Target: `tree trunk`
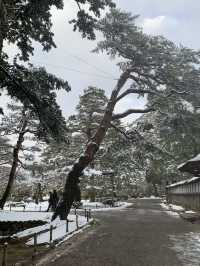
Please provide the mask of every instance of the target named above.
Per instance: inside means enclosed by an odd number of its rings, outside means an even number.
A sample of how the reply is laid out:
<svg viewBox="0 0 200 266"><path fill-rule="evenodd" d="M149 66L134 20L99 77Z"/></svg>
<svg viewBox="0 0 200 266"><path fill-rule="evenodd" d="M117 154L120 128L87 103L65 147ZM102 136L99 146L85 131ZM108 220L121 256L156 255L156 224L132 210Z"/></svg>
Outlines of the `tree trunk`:
<svg viewBox="0 0 200 266"><path fill-rule="evenodd" d="M3 0L0 0L0 60L2 56L3 42L5 37L5 33L7 29L6 30L7 26L6 28L7 20L7 13Z"/></svg>
<svg viewBox="0 0 200 266"><path fill-rule="evenodd" d="M10 170L8 182L4 193L0 201L0 209L3 209L5 204L7 200L10 195L15 179L19 161L19 152L21 149L22 144L24 140L24 137L25 131L27 124L27 119L25 116L25 118L23 121L22 127L18 137L17 143L15 147L14 146L13 155L13 160L11 170Z"/></svg>
<svg viewBox="0 0 200 266"><path fill-rule="evenodd" d="M55 212L51 220L53 220L58 216L65 221L70 211L72 205L74 201L78 197L80 197L79 178L82 174L83 170L92 162L97 151L104 138L112 120L113 111L115 106L117 97L120 91L123 87L127 80L129 76L130 72L126 70L120 77L118 81L116 86L112 92L110 99L108 103L102 120L96 132L89 143L87 144L85 152L74 165L72 169L69 173L67 177L64 189L62 198L59 202Z"/></svg>

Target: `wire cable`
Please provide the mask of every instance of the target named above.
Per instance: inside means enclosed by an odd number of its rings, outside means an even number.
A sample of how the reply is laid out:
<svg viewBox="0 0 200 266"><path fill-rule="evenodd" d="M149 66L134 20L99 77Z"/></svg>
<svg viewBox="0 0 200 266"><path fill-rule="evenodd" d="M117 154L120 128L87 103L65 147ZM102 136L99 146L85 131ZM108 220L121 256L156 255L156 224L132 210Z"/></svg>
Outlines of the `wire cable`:
<svg viewBox="0 0 200 266"><path fill-rule="evenodd" d="M41 65L39 64L43 64L47 66L51 66L57 68L61 68L65 69L69 71L76 72L81 74L88 75L92 77L95 77L93 76L100 78L112 80L117 80L117 79L105 76L98 74L86 72L82 71L72 68L62 65L53 64L40 61L36 61L34 60L31 62Z"/></svg>

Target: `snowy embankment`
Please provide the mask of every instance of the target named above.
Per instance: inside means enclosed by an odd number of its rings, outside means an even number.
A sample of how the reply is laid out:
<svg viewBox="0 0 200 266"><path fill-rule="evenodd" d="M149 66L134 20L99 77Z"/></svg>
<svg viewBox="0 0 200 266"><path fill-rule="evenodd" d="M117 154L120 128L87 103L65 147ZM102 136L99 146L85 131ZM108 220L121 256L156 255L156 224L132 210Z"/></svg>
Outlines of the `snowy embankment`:
<svg viewBox="0 0 200 266"><path fill-rule="evenodd" d="M68 225L66 221L61 221L58 217L55 221L51 222L52 213L46 211L48 207L48 203L47 201L37 204L32 202L28 203L22 202L9 202L6 206L3 211L0 211L0 222L17 222L38 221L42 221L46 224L27 229L19 232L11 236L11 238L18 239L26 239L26 245L34 245L34 235L37 235L37 244L50 244L53 242L59 242L67 239L78 232L80 232L83 228L87 227L92 220L87 221L87 218L81 215L70 214L68 217ZM132 203L122 202L117 202L114 207L105 206L104 204L99 202L95 202L83 201L82 209L89 209L92 211L104 211L119 210L127 207L132 205ZM50 237L50 228L52 228L52 233ZM10 209L10 204L11 206L11 212Z"/></svg>
<svg viewBox="0 0 200 266"><path fill-rule="evenodd" d="M52 237L52 242L58 242L62 240L67 237L71 236L78 230L85 227L88 223L86 218L82 216L78 216L78 220L76 223L76 215L69 215L68 218L69 222L68 223L68 231L67 233L66 228L67 226L66 221L61 221L59 218L49 224L42 226L41 225L39 230L44 230L46 225L46 230L47 229L50 229L50 226L53 226ZM50 231L48 230L47 232L39 233L37 236L37 244L49 244L50 242ZM18 235L25 235L26 233L25 231L30 234L30 230L35 231L36 231L36 228L32 228L19 233ZM31 239L27 241L26 245L34 245L34 238L32 237Z"/></svg>
<svg viewBox="0 0 200 266"><path fill-rule="evenodd" d="M0 222L8 222L6 221L13 222L19 222L36 221L40 221L49 222L51 219L52 213L44 212L33 212L11 211L2 211L1 209L0 214Z"/></svg>
<svg viewBox="0 0 200 266"><path fill-rule="evenodd" d="M34 235L37 234L37 244L47 244L51 242L57 242L70 235L74 232L84 227L89 224L92 220L91 218L88 222L86 217L79 215L68 215L68 222L61 220L58 218L51 223L51 218L53 213L37 212L32 212L10 211L0 211L0 222L17 222L15 223L23 222L42 221L46 223L43 225L33 227L19 232L10 236L13 239L27 239L27 245L34 245ZM50 238L50 228L52 228L52 233Z"/></svg>
<svg viewBox="0 0 200 266"><path fill-rule="evenodd" d="M29 202L29 203L21 201L22 202L8 202L4 208L4 210L20 211L31 212L45 212L48 208L48 201L44 201L37 204L33 202ZM110 205L106 205L100 202L91 202L88 200L82 200L82 205L81 209L90 209L93 211L100 211L115 210L128 207L128 206L132 205L131 203L123 202L119 201L114 203L114 207L110 207Z"/></svg>
<svg viewBox="0 0 200 266"><path fill-rule="evenodd" d="M90 211L105 211L118 210L128 207L132 205L132 203L125 202L121 202L119 201L114 203L114 207L110 207L109 205L106 205L100 202L89 202L89 200L82 200L82 205L83 203L82 207L83 209L87 208L92 210Z"/></svg>
<svg viewBox="0 0 200 266"><path fill-rule="evenodd" d="M167 204L164 202L163 202L160 204L162 208L166 210L167 213L174 216L178 216L182 214L187 214L195 215L198 213L192 210L185 210L185 208L181 207L183 206L171 204Z"/></svg>
<svg viewBox="0 0 200 266"><path fill-rule="evenodd" d="M160 204L161 206L162 207L166 210L168 210L176 212L184 212L185 210L182 206L171 204L167 204L163 202Z"/></svg>
<svg viewBox="0 0 200 266"><path fill-rule="evenodd" d="M26 202L20 201L22 202L7 202L4 208L4 210L22 211L28 211L33 212L46 211L48 209L48 205L49 205L48 201L44 201L37 204L34 202Z"/></svg>

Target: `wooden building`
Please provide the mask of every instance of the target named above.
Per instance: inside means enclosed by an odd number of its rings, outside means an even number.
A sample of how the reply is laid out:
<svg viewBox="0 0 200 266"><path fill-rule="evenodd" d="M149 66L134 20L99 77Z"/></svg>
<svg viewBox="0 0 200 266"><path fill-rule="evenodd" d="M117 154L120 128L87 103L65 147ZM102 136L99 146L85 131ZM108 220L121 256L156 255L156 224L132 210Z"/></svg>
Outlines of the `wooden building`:
<svg viewBox="0 0 200 266"><path fill-rule="evenodd" d="M181 165L177 168L182 172L187 172L192 174L196 176L189 179L180 181L167 186L166 189L166 193L167 201L170 203L183 206L187 209L198 210L200 210L200 154L195 157Z"/></svg>

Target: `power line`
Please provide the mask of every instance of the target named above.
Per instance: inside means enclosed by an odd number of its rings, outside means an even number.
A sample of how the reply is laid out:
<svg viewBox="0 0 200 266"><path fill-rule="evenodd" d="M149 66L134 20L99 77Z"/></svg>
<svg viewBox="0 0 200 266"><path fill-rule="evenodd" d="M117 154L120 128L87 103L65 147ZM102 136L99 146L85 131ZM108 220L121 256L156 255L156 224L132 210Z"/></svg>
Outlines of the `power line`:
<svg viewBox="0 0 200 266"><path fill-rule="evenodd" d="M35 61L35 63L42 64L49 66L51 66L57 68L61 68L65 69L69 71L76 72L82 74L91 76L95 76L99 78L107 79L112 80L117 80L117 79L105 76L98 74L86 72L82 71L72 68L62 65L58 65L44 62L40 61Z"/></svg>
<svg viewBox="0 0 200 266"><path fill-rule="evenodd" d="M81 62L82 62L93 68L94 68L98 71L110 76L110 77L114 78L113 75L104 70L103 70L95 65L94 65L90 63L86 60L79 56L69 53L68 52L69 56L70 56L76 59Z"/></svg>

